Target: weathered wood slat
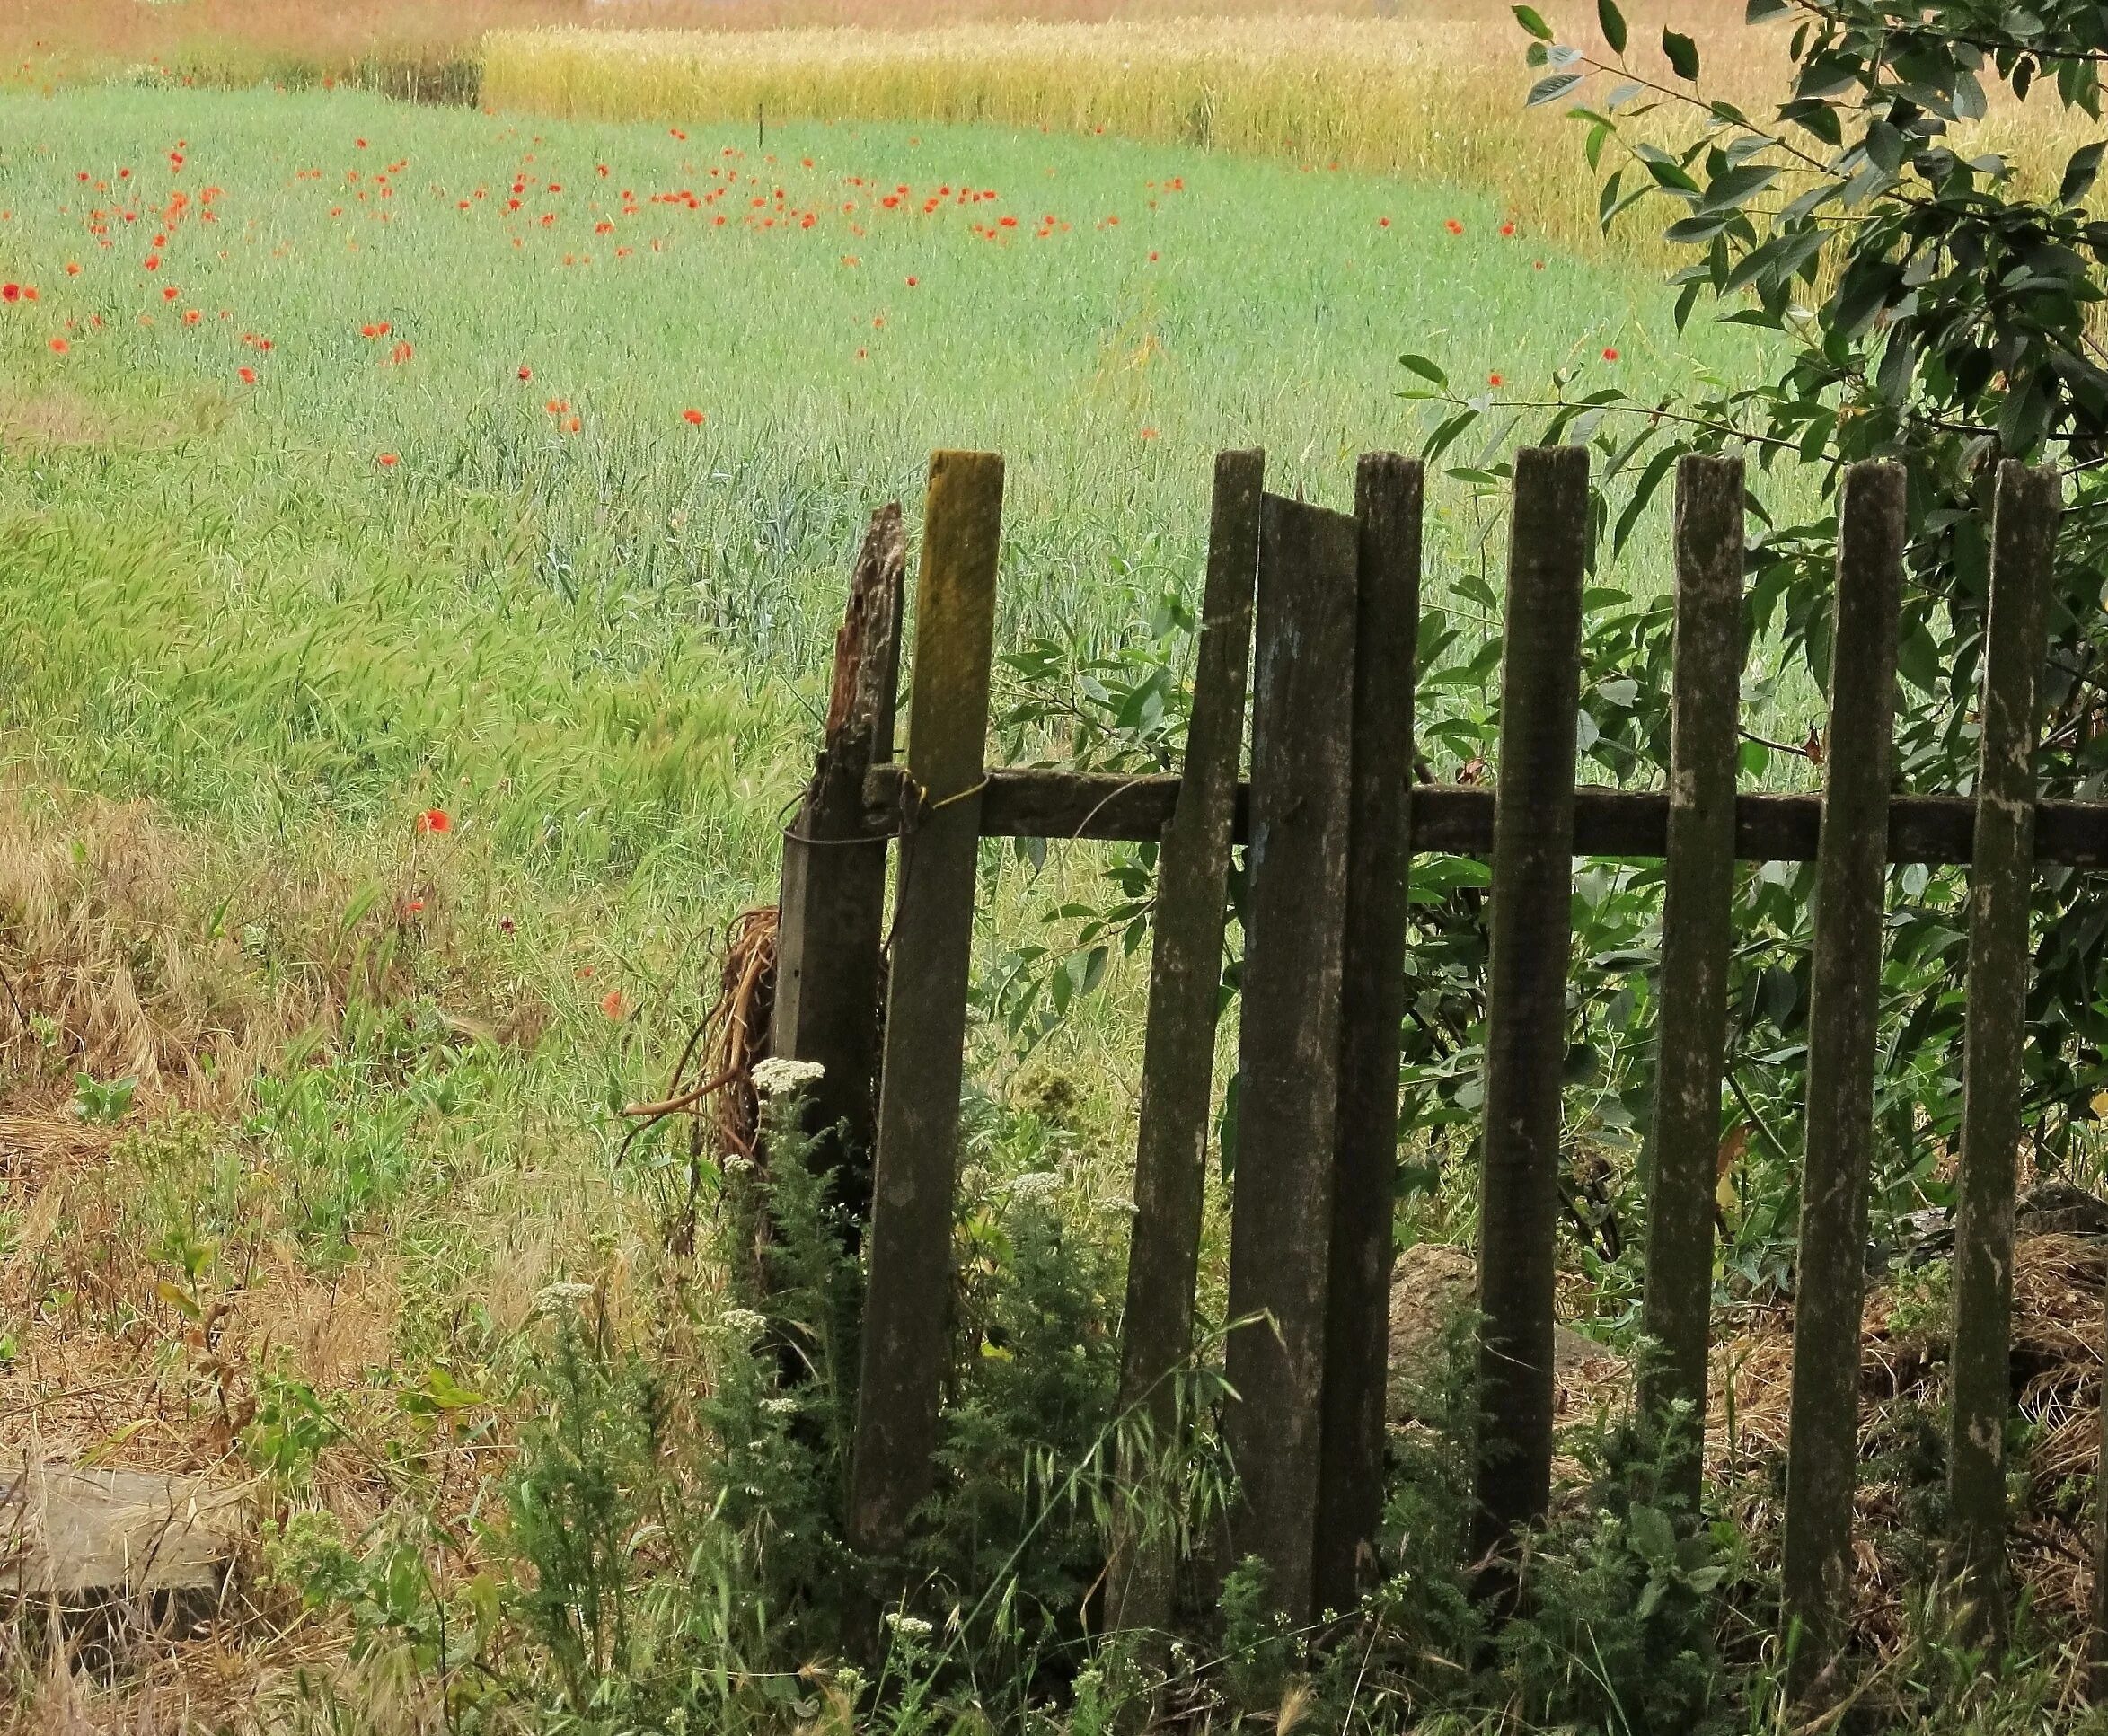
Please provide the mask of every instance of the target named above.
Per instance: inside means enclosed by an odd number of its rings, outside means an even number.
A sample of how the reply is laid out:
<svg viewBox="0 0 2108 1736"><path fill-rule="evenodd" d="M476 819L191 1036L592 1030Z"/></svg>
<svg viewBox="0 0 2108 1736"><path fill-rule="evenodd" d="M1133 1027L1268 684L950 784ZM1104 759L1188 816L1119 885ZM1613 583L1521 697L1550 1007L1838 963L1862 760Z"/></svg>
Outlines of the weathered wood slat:
<svg viewBox="0 0 2108 1736"><path fill-rule="evenodd" d="M869 1212L870 1157L876 1136L875 1079L878 1053L887 842L863 838L863 783L870 766L892 759L904 553L900 507L895 502L875 514L852 573L850 601L837 639L824 750L794 822L784 833L771 1053L820 1064L825 1071L807 1097L807 1128L816 1137L813 1160L835 1171L837 1198L856 1223Z"/></svg>
<svg viewBox="0 0 2108 1736"><path fill-rule="evenodd" d="M1133 1221L1122 1329L1120 1406L1146 1414L1159 1443L1180 1425L1174 1373L1191 1354L1231 845L1241 759L1260 529L1264 454L1224 452L1218 459L1186 757L1175 809L1160 838L1137 1137ZM1109 1581L1111 1626L1162 1631L1170 1617L1174 1565L1169 1538L1125 1535L1116 1539Z"/></svg>
<svg viewBox="0 0 2108 1736"><path fill-rule="evenodd" d="M1643 1326L1662 1354L1643 1370L1642 1408L1669 1423L1678 1436L1675 1484L1696 1514L1702 1477L1701 1452L1713 1285L1715 1202L1727 1023L1727 980L1733 936L1743 566L1743 479L1741 461L1693 455L1679 462L1675 513L1676 573L1670 795L1659 979L1656 1099L1649 1168ZM1669 1414L1678 1400L1687 1407L1678 1421Z"/></svg>
<svg viewBox="0 0 2108 1736"><path fill-rule="evenodd" d="M2010 1326L2016 1154L2020 1135L2028 982L2039 675L2046 652L2044 613L2061 498L2059 476L2007 461L1999 469L1994 521L1971 896L1960 1184L1954 1262L1949 1473L1954 1567L1971 1608L1967 1622L1975 1635L2005 1631L2006 1467L2003 1449L2010 1392Z"/></svg>
<svg viewBox="0 0 2108 1736"><path fill-rule="evenodd" d="M1327 1316L1315 1573L1319 1608L1353 1608L1369 1565L1382 1511L1389 1293L1394 1250L1393 1223L1408 859L1407 789L1398 771L1414 762L1413 704L1419 607L1423 470L1419 463L1389 453L1364 455L1357 471L1355 516L1360 526L1349 845Z"/></svg>
<svg viewBox="0 0 2108 1736"><path fill-rule="evenodd" d="M1497 1425L1481 1429L1476 1450L1469 1549L1482 1563L1480 1594L1506 1608L1518 1589L1515 1531L1544 1516L1548 1505L1553 1450L1554 1293L1562 1079L1566 1051L1566 982L1570 953L1581 601L1588 543L1588 452L1574 446L1522 450L1516 455L1502 678L1500 775L1495 819L1479 1212L1477 1410Z"/></svg>
<svg viewBox="0 0 2108 1736"><path fill-rule="evenodd" d="M916 644L906 767L917 797L902 847L885 1032L873 1209L847 1529L852 1547L868 1555L892 1555L905 1539L910 1514L931 1488L942 1378L948 1360L953 1200L989 692L1004 465L995 454L940 451L931 458L918 590Z"/></svg>
<svg viewBox="0 0 2108 1736"><path fill-rule="evenodd" d="M1867 462L1847 471L1842 490L1826 774L1813 942L1803 1175L1782 1578L1784 1612L1797 1634L1789 1677L1805 1693L1832 1661L1841 1638L1851 1576L1868 1182L1874 1150L1873 1101L1883 927L1886 812L1889 804L1906 490L1901 468Z"/></svg>
<svg viewBox="0 0 2108 1736"><path fill-rule="evenodd" d="M991 771L983 800L983 830L986 836L1143 842L1159 838L1177 803L1178 778L1063 771L1038 767ZM1577 856L1659 858L1667 853L1668 792L1583 786L1576 790L1574 849ZM1889 805L1887 860L1940 866L1967 865L1973 847L1974 802L1962 795L1893 796ZM1416 784L1409 793L1411 837L1416 853L1488 856L1492 849L1495 791L1492 786ZM1814 861L1818 854L1821 798L1813 795L1742 793L1734 804L1737 860ZM2037 803L2035 859L2040 865L2108 868L2108 804L2051 799ZM896 829L901 771L879 766L867 779L865 824L880 835ZM1239 786L1234 838L1239 844L1248 840L1248 786Z"/></svg>
<svg viewBox="0 0 2108 1736"><path fill-rule="evenodd" d="M1232 1216L1226 1377L1239 1396L1226 1418L1228 1441L1243 1493L1230 1528L1236 1555L1257 1554L1268 1566L1271 1603L1297 1625L1311 1618L1319 1431L1350 798L1353 682L1358 530L1352 517L1268 495L1264 501L1253 700L1253 785L1239 1054L1239 1124Z"/></svg>

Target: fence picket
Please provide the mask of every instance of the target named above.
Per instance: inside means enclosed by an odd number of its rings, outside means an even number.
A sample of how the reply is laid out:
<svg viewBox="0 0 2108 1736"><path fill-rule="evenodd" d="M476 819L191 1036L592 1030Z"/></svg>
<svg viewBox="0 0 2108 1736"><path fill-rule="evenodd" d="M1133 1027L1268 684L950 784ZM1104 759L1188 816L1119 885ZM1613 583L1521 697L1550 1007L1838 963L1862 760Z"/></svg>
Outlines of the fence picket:
<svg viewBox="0 0 2108 1736"><path fill-rule="evenodd" d="M1177 802L1160 840L1137 1136L1133 1220L1122 1329L1120 1406L1146 1414L1156 1441L1164 1442L1179 1424L1173 1374L1191 1353L1231 842L1239 790L1259 541L1264 454L1251 450L1218 455L1191 711ZM1169 1621L1172 1588L1170 1538L1127 1534L1116 1540L1108 1585L1112 1626L1161 1630Z"/></svg>
<svg viewBox="0 0 2108 1736"><path fill-rule="evenodd" d="M1355 513L1359 533L1350 824L1327 1319L1315 1573L1318 1607L1349 1609L1356 1598L1381 1516L1401 1026L1405 1011L1404 952L1409 850L1407 791L1414 755L1414 709L1423 493L1423 466L1394 454L1371 454L1358 465Z"/></svg>
<svg viewBox="0 0 2108 1736"><path fill-rule="evenodd" d="M906 766L912 807L904 814L886 1023L869 1254L847 1529L853 1547L868 1555L893 1555L905 1539L909 1515L931 1486L942 1376L947 1364L953 1202L989 694L1004 465L997 454L939 451L931 463L917 601L916 646Z"/></svg>
<svg viewBox="0 0 2108 1736"><path fill-rule="evenodd" d="M1675 508L1676 593L1672 663L1671 743L1659 990L1655 1120L1649 1168L1643 1327L1661 1355L1642 1370L1642 1413L1664 1418L1676 1400L1688 1405L1675 1484L1695 1513L1700 1485L1713 1275L1716 1174L1727 1022L1726 982L1732 944L1743 574L1743 473L1741 461L1692 454L1679 462Z"/></svg>
<svg viewBox="0 0 2108 1736"><path fill-rule="evenodd" d="M1504 1605L1516 1591L1513 1538L1517 1528L1542 1518L1548 1505L1553 1429L1553 1304L1566 977L1570 952L1581 600L1588 543L1588 451L1581 446L1517 453L1504 622L1499 761L1494 826L1478 1256L1477 1408L1498 1423L1481 1430L1476 1453L1469 1547L1482 1571L1481 1594Z"/></svg>
<svg viewBox="0 0 2108 1736"><path fill-rule="evenodd" d="M1874 1141L1873 1106L1906 487L1900 467L1864 462L1847 471L1840 498L1836 614L1831 656L1830 723L1818 860L1808 1035L1809 1050L1782 1580L1785 1615L1798 1632L1789 1676L1804 1693L1833 1658L1839 1640L1851 1568L1868 1184Z"/></svg>
<svg viewBox="0 0 2108 1736"><path fill-rule="evenodd" d="M817 1141L813 1159L836 1173L836 1197L854 1223L869 1210L870 1155L876 1136L875 1076L878 1043L887 839L869 837L863 820L864 780L870 766L892 759L904 552L900 507L895 502L875 515L853 569L850 601L838 638L823 752L796 818L784 835L771 1048L776 1055L816 1062L825 1070L808 1097L807 1124Z"/></svg>
<svg viewBox="0 0 2108 1736"><path fill-rule="evenodd" d="M2010 1325L2016 1156L2020 1133L2032 885L2039 673L2046 654L2044 610L2061 499L2057 473L2007 461L1999 467L1994 520L1971 894L1960 1184L1953 1273L1949 1494L1954 1529L1953 1564L1971 1607L1968 1620L1974 1632L2004 1632L2006 1469L2003 1449L2010 1391Z"/></svg>
<svg viewBox="0 0 2108 1736"><path fill-rule="evenodd" d="M1225 1424L1243 1495L1231 1529L1238 1555L1257 1554L1268 1565L1273 1605L1299 1624L1311 1616L1322 1372L1351 773L1353 683L1340 674L1354 667L1358 529L1353 517L1268 495L1263 503L1253 701L1253 784L1239 1058L1239 1134L1232 1220L1226 1376L1238 1395Z"/></svg>

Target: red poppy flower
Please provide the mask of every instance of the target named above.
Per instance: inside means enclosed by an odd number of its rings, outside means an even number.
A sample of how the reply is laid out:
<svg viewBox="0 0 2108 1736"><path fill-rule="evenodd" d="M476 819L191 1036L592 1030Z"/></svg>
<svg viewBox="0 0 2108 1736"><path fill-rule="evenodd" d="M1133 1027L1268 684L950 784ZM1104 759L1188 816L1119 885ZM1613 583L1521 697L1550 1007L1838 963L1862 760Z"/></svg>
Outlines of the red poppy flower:
<svg viewBox="0 0 2108 1736"><path fill-rule="evenodd" d="M918 286L918 278L913 276L910 276L905 278L906 286L913 288Z"/></svg>
<svg viewBox="0 0 2108 1736"><path fill-rule="evenodd" d="M21 286L13 282L0 284L0 302L14 303L20 300L22 293Z"/></svg>
<svg viewBox="0 0 2108 1736"><path fill-rule="evenodd" d="M1615 348L1605 348L1601 353L1603 360L1610 362L1617 362L1619 358L1619 351Z"/></svg>
<svg viewBox="0 0 2108 1736"><path fill-rule="evenodd" d="M384 452L377 454L376 462L384 468L394 468L400 462L399 455L392 452Z"/></svg>
<svg viewBox="0 0 2108 1736"><path fill-rule="evenodd" d="M532 380L533 375L531 367L524 365L517 369L517 378L523 383L526 383Z"/></svg>
<svg viewBox="0 0 2108 1736"><path fill-rule="evenodd" d="M399 340L394 346L390 357L391 365L401 365L408 362L411 359L413 353L412 346L406 340Z"/></svg>
<svg viewBox="0 0 2108 1736"><path fill-rule="evenodd" d="M1447 231L1453 235L1461 235L1464 231L1464 226L1460 220L1452 217L1445 220L1444 226Z"/></svg>
<svg viewBox="0 0 2108 1736"><path fill-rule="evenodd" d="M1388 229L1391 225L1391 219L1387 216L1379 219L1379 227Z"/></svg>
<svg viewBox="0 0 2108 1736"><path fill-rule="evenodd" d="M257 377L256 372L252 366L243 366L237 369L237 376L243 384L255 384Z"/></svg>
<svg viewBox="0 0 2108 1736"><path fill-rule="evenodd" d="M630 1009L622 991L611 990L601 1000L600 1005L603 1014L611 1020L621 1020Z"/></svg>
<svg viewBox="0 0 2108 1736"><path fill-rule="evenodd" d="M1503 223L1500 227L1499 234L1504 237L1512 237L1515 233L1516 226L1513 219Z"/></svg>
<svg viewBox="0 0 2108 1736"><path fill-rule="evenodd" d="M1488 375L1488 385L1496 389L1504 384L1503 375L1497 372L1494 372Z"/></svg>
<svg viewBox="0 0 2108 1736"><path fill-rule="evenodd" d="M164 301L174 301L178 297L180 291L176 286L164 286L162 292Z"/></svg>
<svg viewBox="0 0 2108 1736"><path fill-rule="evenodd" d="M420 833L437 833L443 834L450 832L452 824L450 816L443 808L430 808L419 815L415 822L415 830Z"/></svg>
<svg viewBox="0 0 2108 1736"><path fill-rule="evenodd" d="M692 426L701 427L707 419L705 413L697 409L688 408L682 412L683 419Z"/></svg>
<svg viewBox="0 0 2108 1736"><path fill-rule="evenodd" d="M55 354L63 355L67 354L71 347L66 338L55 337L49 339L49 348Z"/></svg>

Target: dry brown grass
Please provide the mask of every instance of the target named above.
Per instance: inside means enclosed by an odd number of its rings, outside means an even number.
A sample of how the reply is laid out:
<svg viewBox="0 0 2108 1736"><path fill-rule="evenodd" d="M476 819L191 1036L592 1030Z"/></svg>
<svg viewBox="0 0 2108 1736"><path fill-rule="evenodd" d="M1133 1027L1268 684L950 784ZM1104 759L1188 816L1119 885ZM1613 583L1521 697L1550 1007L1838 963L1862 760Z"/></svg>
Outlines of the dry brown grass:
<svg viewBox="0 0 2108 1736"><path fill-rule="evenodd" d="M257 1071L279 1065L300 1033L327 1042L350 993L380 1000L481 974L466 966L430 973L450 942L444 908L461 894L428 862L396 883L350 929L384 942L408 888L439 922L418 973L383 946L344 944L344 913L372 863L321 868L216 848L137 806L56 797L5 783L0 791L0 1467L27 1460L106 1464L254 1484L235 1439L255 1414L266 1370L310 1384L350 1431L322 1452L302 1502L324 1505L356 1537L404 1495L405 1467L414 1467L416 1498L444 1516L469 1511L504 1437L472 1445L446 1422L419 1438L409 1460L393 1398L406 1300L402 1252L386 1219L360 1234L353 1258L322 1262L297 1242L269 1150L246 1139L233 1120ZM134 1636L116 1686L52 1655L0 1715L0 1731L84 1732L285 1730L322 1704L298 1675L330 1680L349 1670L341 1624L304 1617L287 1592L252 1570L201 1635L177 1642ZM506 1174L464 1189L462 1212L483 1219L493 1315L521 1327L560 1249L591 1243L560 1186ZM179 1197L229 1150L237 1160L244 1215L216 1259L195 1279L172 1262L147 1203L156 1184ZM369 1730L437 1728L425 1687L379 1660L350 1694ZM140 1080L132 1111L113 1127L84 1121L71 1101L77 1071ZM519 1010L463 989L457 1002L493 1031ZM243 910L271 939L246 947L218 916ZM40 1655L0 1635L0 1655L20 1661ZM283 1516L286 1491L260 1489L269 1516ZM516 1194L538 1189L547 1197L528 1210Z"/></svg>
<svg viewBox="0 0 2108 1736"><path fill-rule="evenodd" d="M2015 1244L2012 1354L2016 1408L2036 1431L2025 1463L2028 1490L2013 1518L2012 1541L2015 1574L2032 1591L2037 1608L2075 1624L2086 1619L2091 1587L2093 1514L2078 1479L2090 1477L2100 1460L2104 1279L2108 1279L2108 1247L2099 1237L2024 1234ZM1910 1480L1919 1432L1939 1426L1946 1378L1945 1293L1929 1313L1908 1300L1915 1278L1876 1287L1866 1302L1862 1335L1862 1474L1856 1498L1855 1626L1862 1643L1879 1654L1896 1651L1908 1634L1907 1598L1923 1588L1925 1538L1910 1508L1926 1489ZM1708 1474L1725 1491L1742 1531L1760 1555L1776 1550L1783 1512L1778 1496L1788 1434L1792 1363L1791 1317L1779 1309L1716 1346L1707 1435Z"/></svg>

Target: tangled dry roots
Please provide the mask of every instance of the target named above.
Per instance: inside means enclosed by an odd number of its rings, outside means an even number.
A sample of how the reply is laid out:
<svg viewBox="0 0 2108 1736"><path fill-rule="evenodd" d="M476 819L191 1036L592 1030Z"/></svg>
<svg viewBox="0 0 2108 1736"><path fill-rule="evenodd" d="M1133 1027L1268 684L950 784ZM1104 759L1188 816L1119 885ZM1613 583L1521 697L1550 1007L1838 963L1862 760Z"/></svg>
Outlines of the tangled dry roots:
<svg viewBox="0 0 2108 1736"><path fill-rule="evenodd" d="M672 1115L688 1115L709 1126L721 1155L757 1159L760 1103L753 1083L752 1068L768 1056L775 980L778 910L769 906L748 909L728 925L723 946L718 995L684 1046L661 1099L629 1106L624 1113L639 1122L632 1136Z"/></svg>

